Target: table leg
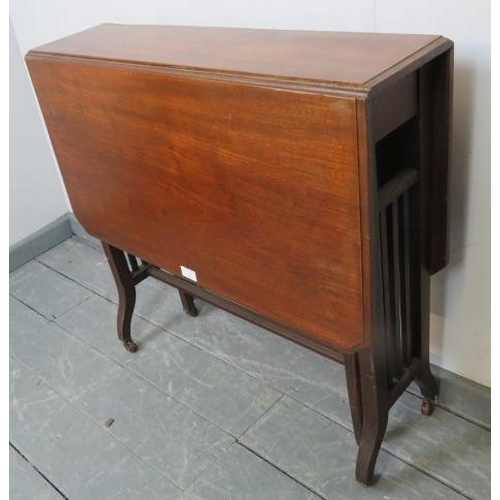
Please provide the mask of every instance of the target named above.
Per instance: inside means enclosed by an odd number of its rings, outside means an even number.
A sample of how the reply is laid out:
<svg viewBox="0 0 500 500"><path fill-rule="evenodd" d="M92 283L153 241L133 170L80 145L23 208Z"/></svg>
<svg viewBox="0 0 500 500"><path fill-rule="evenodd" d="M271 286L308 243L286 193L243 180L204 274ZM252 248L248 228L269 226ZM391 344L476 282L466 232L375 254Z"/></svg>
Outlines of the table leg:
<svg viewBox="0 0 500 500"><path fill-rule="evenodd" d="M183 292L185 291L178 289L182 305L185 312L189 315L193 317L195 317L198 315L198 311L194 302L194 297L186 292Z"/></svg>
<svg viewBox="0 0 500 500"><path fill-rule="evenodd" d="M344 355L344 361L351 414L355 439L357 444L360 445L362 427L363 423L362 400L360 380L358 356L356 352L355 354Z"/></svg>
<svg viewBox="0 0 500 500"><path fill-rule="evenodd" d="M131 322L136 299L135 285L132 274L128 266L126 257L123 251L117 248L102 242L103 247L117 288L119 300L118 308L117 329L118 337L128 351L133 352L137 351L138 345L131 339Z"/></svg>
<svg viewBox="0 0 500 500"><path fill-rule="evenodd" d="M375 465L386 430L390 405L386 385L386 379L381 365L377 364L374 355L369 349L358 354L359 366L359 378L361 390L362 420L362 427L356 465L356 480L368 485L373 482Z"/></svg>

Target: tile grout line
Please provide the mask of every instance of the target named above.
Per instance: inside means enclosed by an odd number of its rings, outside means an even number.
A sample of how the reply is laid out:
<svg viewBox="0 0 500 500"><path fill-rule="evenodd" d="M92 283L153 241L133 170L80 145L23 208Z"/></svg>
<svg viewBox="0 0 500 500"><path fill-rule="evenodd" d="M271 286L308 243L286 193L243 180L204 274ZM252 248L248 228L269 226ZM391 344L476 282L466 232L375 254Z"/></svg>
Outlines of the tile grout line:
<svg viewBox="0 0 500 500"><path fill-rule="evenodd" d="M432 475L425 470L421 469L415 465L396 455L384 448L382 448L385 452L395 459L400 461L424 474L431 479L439 483L463 497L469 500L475 500L474 498L461 491L454 486L447 483ZM352 430L337 422L323 415L313 408L290 396L286 395L298 403L306 407L311 411L324 417L332 423L337 425L353 434ZM241 445L275 467L279 470L285 473L276 463L272 462L270 458L269 459L261 455L255 450L243 442L242 443L238 437L237 443ZM293 479L299 481L289 474L286 474Z"/></svg>
<svg viewBox="0 0 500 500"><path fill-rule="evenodd" d="M320 411L301 401L271 384L264 379L249 373L230 361L215 355L211 352L195 344L151 320L149 318L136 312L135 315L150 324L216 359L223 362L236 369L248 376L257 380L281 394L279 398L244 431L239 435L242 436L266 414L286 395L292 399L305 406L311 410L352 433L352 431L346 426L324 414ZM118 364L129 372L138 377L186 407L224 432L235 438L237 443L240 439L231 432L224 429L205 416L200 414L190 406L173 395L168 393L163 389L136 371L109 357L97 348L89 344L79 337L70 332L57 322L58 318L54 318L54 322L66 332L114 363ZM383 447L384 451L393 457L418 470L434 480L440 483L463 496L469 498L464 493L453 486L432 475L432 474ZM108 297L68 276L47 264L40 262L41 264L67 279L88 290L93 294L116 306L116 303ZM449 413L468 422L469 423L489 432L490 430L482 425L463 416L454 412L447 408L439 406L441 410ZM23 302L19 298L14 297L35 312L47 321L51 321L34 309ZM410 391L406 391L414 397L419 398L419 396ZM93 296L90 296L75 307L88 300ZM97 249L90 247L90 249L98 253ZM81 242L87 246L85 242Z"/></svg>
<svg viewBox="0 0 500 500"><path fill-rule="evenodd" d="M238 441L239 443L239 439L243 437L250 428L251 428L273 409L282 399L286 394L282 393L280 397L263 413L253 422L242 432L241 431L240 435L235 437L237 443Z"/></svg>
<svg viewBox="0 0 500 500"><path fill-rule="evenodd" d="M155 327L178 340L219 361L234 369L248 377L266 386L279 394L279 397L251 424L239 435L243 435L251 426L273 407L285 394L281 389L275 387L263 379L256 376L241 369L236 365L224 359L214 355L208 351L150 320L150 319L134 311L134 315L150 325ZM55 317L52 321L69 335L98 353L102 356L125 369L129 372L145 381L186 407L224 432L237 439L238 435L228 430L223 428L218 424L214 422L206 416L201 414L194 408L174 395L167 392L161 387L135 370L110 357L104 352L97 347L89 343L84 339L70 331L57 320L65 314L65 313ZM41 264L80 286L88 290L98 297L116 306L117 303L105 296L62 273L56 269L41 262ZM46 319L41 313L30 307L37 314ZM82 304L93 297L88 297L78 305ZM17 300L27 306L22 300L16 297Z"/></svg>
<svg viewBox="0 0 500 500"><path fill-rule="evenodd" d="M204 475L208 473L211 464L204 470L194 478L192 482L184 488L168 475L168 472L161 470L154 465L146 461L109 429L103 429L99 422L83 409L73 400L69 399L53 387L50 384L44 377L23 362L17 359L14 355L9 356L32 373L42 380L42 382L66 402L78 410L100 429L107 433L142 462L155 469L160 473L160 477L164 477L171 482L184 493L198 480ZM238 437L214 424L204 416L200 415L185 404L174 397L162 391L162 392L184 406L195 412L197 415L211 423L227 434L235 439L221 455L217 460L220 460L235 444L239 444L287 476L295 482L300 484L316 495L316 493L303 484L297 479L281 470L271 462L261 457L256 453L241 442ZM241 437L285 396L285 394L280 394L282 395L239 436ZM107 359L125 368L121 364L110 358ZM159 388L146 379L144 379L152 385L160 390ZM38 469L37 470L45 479L46 477ZM147 488L147 484L143 489ZM47 479L48 482L53 483ZM130 371L135 374L131 369Z"/></svg>
<svg viewBox="0 0 500 500"><path fill-rule="evenodd" d="M269 459L262 455L256 450L252 448L248 445L238 440L236 442L243 447L264 461L268 463L275 468L295 481L305 487L310 491L319 496L325 500L328 500L319 493L312 488L301 482L281 468L279 465L273 462ZM424 473L428 477L435 481L440 483L444 486L458 494L464 498L468 500L475 500L474 498L468 496L462 492L446 484L431 476L423 471L420 472ZM412 464L409 464L400 459L402 461L408 465L412 466ZM395 458L399 458L393 455L388 453Z"/></svg>
<svg viewBox="0 0 500 500"><path fill-rule="evenodd" d="M453 411L449 406L442 405L439 401L439 393L436 398L436 402L435 406L464 420L468 422L481 428L482 429L491 433L491 426L463 413L458 413L457 411ZM415 391L409 389L404 391L418 398L422 400L422 396Z"/></svg>
<svg viewBox="0 0 500 500"><path fill-rule="evenodd" d="M276 387L263 378L257 376L242 369L234 363L222 357L218 356L181 336L169 329L157 323L146 316L138 312L134 312L134 315L151 325L156 327L170 335L186 343L216 359L238 370L248 376L263 383L277 392L293 397L288 393L283 391L283 389ZM60 275L82 287L88 290L97 296L116 306L116 302L108 297L68 276L56 269L42 262L39 262L43 265ZM436 407L486 431L491 432L491 429L480 423L461 414L457 413L446 407L442 406L437 402ZM295 400L322 415L330 420L334 421L329 416L299 400ZM421 400L422 398L413 392L406 390L405 392L416 398ZM74 335L57 322L57 317L53 320L72 335ZM98 251L90 246L96 252ZM137 372L130 370L131 371L137 374ZM90 347L94 347L87 343Z"/></svg>
<svg viewBox="0 0 500 500"><path fill-rule="evenodd" d="M249 377L264 384L274 390L280 393L284 391L275 387L264 380L246 371L241 369L236 365L225 359L215 355L198 345L191 342L183 337L151 320L151 319L135 311L133 315L173 337L208 355L213 358L218 360L231 367L236 369L240 372ZM41 264L45 266L49 269L91 292L98 297L116 306L119 305L115 301L88 286L81 283L71 277L66 275L58 270L41 262ZM57 321L58 317L55 317L53 321L77 338ZM30 307L30 308L49 321L50 320L34 309ZM15 297L18 300L24 304L19 298ZM82 303L91 298L90 296L84 301ZM66 313L59 315L62 316Z"/></svg>
<svg viewBox="0 0 500 500"><path fill-rule="evenodd" d="M93 297L93 295L88 295L90 296L86 297L80 301L76 304L75 304L68 309L62 312L57 315L54 315L52 319L49 321L53 322L56 322L59 317L64 315L65 314L70 312L81 305L82 305Z"/></svg>
<svg viewBox="0 0 500 500"><path fill-rule="evenodd" d="M198 410L194 408L184 401L180 400L176 395L168 392L163 388L151 380L141 373L113 358L109 356L98 348L87 342L80 337L74 334L55 320L55 324L64 331L67 335L76 340L97 353L102 357L111 362L119 366L134 376L137 377L165 395L173 399L180 404L192 411L201 418L212 424L220 430L234 438L236 440L238 435L222 427L206 416L201 414ZM264 413L265 413L285 394L280 391L273 389L281 395L270 406ZM260 415L257 420L262 416ZM259 379L255 379L261 382Z"/></svg>
<svg viewBox="0 0 500 500"><path fill-rule="evenodd" d="M261 382L282 395L240 435L240 437L259 420L285 395L327 419L331 422L352 433L352 430L341 423L304 402L299 400L295 397L275 387L264 380L248 373L229 361L214 355L208 351L188 341L138 313L133 313L138 317L172 336L225 363L252 378ZM188 407L202 418L208 421L233 437L238 441L239 437L231 432L224 429L205 416L200 414L193 408L186 403L180 400L134 370L109 357L97 348L89 344L79 337L70 332L57 322L57 317L54 322L69 334L112 361L155 387L180 403ZM434 476L430 471L421 468L417 465L399 456L385 447L383 443L382 449L394 458L421 472L446 487L458 493L466 498L470 498L465 494L450 483L445 482L440 478ZM117 304L108 298L81 284L77 281L63 274L49 266L48 267L54 271L69 279L77 284L86 288L99 297L114 305ZM451 414L466 421L471 424L483 429L483 427L476 424L451 411L440 407L442 411L446 411ZM419 399L415 394L409 393L411 395Z"/></svg>
<svg viewBox="0 0 500 500"><path fill-rule="evenodd" d="M263 377L259 377L241 368L235 363L225 358L221 357L198 345L193 343L171 330L157 323L138 312L133 313L143 320L169 334L199 349L213 357L222 361L244 373L262 382L277 391L290 396L289 392L283 392L282 388L277 387ZM447 407L440 405L438 401L436 401L436 407L461 419L486 431L491 432L491 429L484 424L462 414L456 412ZM413 391L405 390L405 392L421 401L423 396L417 394ZM331 420L329 416L314 408L306 405L313 410ZM330 358L331 363L342 364ZM116 305L117 305L114 301L109 301ZM301 400L296 400L303 404Z"/></svg>
<svg viewBox="0 0 500 500"><path fill-rule="evenodd" d="M421 472L435 481L438 482L469 500L474 500L474 499L450 483L445 482L428 471L411 462L408 462L407 459L400 457L390 450L384 447L384 443L383 441L381 448L383 450L392 457ZM354 436L352 429L333 419L325 415L316 409L297 399L296 397L286 394L291 399L319 415L333 423L348 431Z"/></svg>
<svg viewBox="0 0 500 500"><path fill-rule="evenodd" d="M214 422L209 418L199 413L199 411L189 405L185 402L181 400L176 396L169 393L163 388L159 386L154 382L150 380L140 373L134 370L115 359L110 357L106 354L80 337L74 334L62 325L56 321L50 322L63 330L65 334L95 352L101 357L122 368L132 375L139 378L156 389L177 402L187 408L200 417L235 439L238 437L230 431L223 428L218 424ZM35 372L21 361L11 355L12 358L19 362L33 373L37 374L39 373ZM48 320L34 309L30 308L34 312L47 322ZM24 305L27 305L18 299L14 298Z"/></svg>
<svg viewBox="0 0 500 500"><path fill-rule="evenodd" d="M237 443L236 437L235 439L228 447L221 456L215 458L213 462L210 462L204 470L198 474L194 480L184 489L183 494L189 493L188 490L194 487L195 483L200 480L205 476L210 474L214 467L216 463L220 461Z"/></svg>
<svg viewBox="0 0 500 500"><path fill-rule="evenodd" d="M25 302L15 294L13 292L9 291L9 296L14 298L14 299L22 304L33 312L42 319L50 323L54 321L53 320L48 318L41 313L37 310Z"/></svg>
<svg viewBox="0 0 500 500"><path fill-rule="evenodd" d="M243 446L239 439L278 403L285 395L279 390L280 395L276 401L275 401L245 429L237 435L220 427L205 416L200 414L188 405L167 392L145 377L114 359L109 357L98 349L72 333L63 326L58 323L56 318L53 322L59 327L69 336L75 340L91 349L107 361L119 366L147 383L167 396L170 397L183 406L189 409L201 418L205 420L233 438L234 440L230 446L224 451L221 457L228 452L235 443L237 443ZM42 380L44 384L53 391L66 402L74 407L99 428L101 428L101 424L76 403L76 401L68 398L52 387L45 377L11 354L11 357ZM166 472L147 462L139 455L113 433L111 429L101 429L107 432L118 442L143 462L152 467L176 486L183 492L189 488L202 476L207 472L208 468L203 471L197 476L193 480L189 485L183 488L170 477ZM281 471L295 482L300 484L305 487L299 480ZM46 318L34 309L30 308L38 315L42 318L46 320ZM269 464L274 467L270 461L264 460ZM307 489L315 494L317 494L308 487ZM26 304L16 297L22 304Z"/></svg>
<svg viewBox="0 0 500 500"><path fill-rule="evenodd" d="M284 470L278 465L272 462L268 459L244 443L237 440L236 443L244 448L248 451L280 472L309 491L323 500L328 500L323 494L294 477Z"/></svg>
<svg viewBox="0 0 500 500"><path fill-rule="evenodd" d="M27 303L20 297L14 292L9 291L9 295L18 301L45 320L50 323L54 323L57 319L59 317L71 311L77 307L83 304L91 298L93 297L90 295L81 300L77 303L72 306L68 309L62 312L57 315L51 315L51 317L48 317ZM85 289L89 292L91 290Z"/></svg>
<svg viewBox="0 0 500 500"><path fill-rule="evenodd" d="M194 413L201 418L236 440L240 437L271 409L285 394L280 390L274 388L267 384L265 384L279 394L278 398L244 430L238 434L222 427L205 415L204 415L184 401L180 400L176 395L168 392L163 388L154 382L132 368L109 356L98 348L67 329L66 327L58 322L56 317L53 321L46 320L48 319L16 297L13 297L19 302L30 309L44 320L55 325L63 330L66 335L95 352L102 358L111 363L124 369L131 375L140 379L166 396L171 398L181 405ZM35 374L44 380L47 385L59 395L61 394L51 387L49 383L45 380L43 376L36 372L12 355L11 357ZM252 376L243 371L239 370L244 374L262 383L263 381ZM60 395L67 401L75 406L77 405L72 400ZM204 353L210 354L205 351L189 343L190 346L196 347ZM225 361L218 358L214 357L220 361ZM234 367L232 364L226 363L230 366ZM162 330L169 334L166 330ZM153 326L158 326L152 323Z"/></svg>
<svg viewBox="0 0 500 500"><path fill-rule="evenodd" d="M21 302L27 307L36 312L45 319L50 322L52 322L58 317L63 315L77 307L85 302L90 299L92 295L85 297L77 302L67 309L58 313L58 315L51 315L51 317L47 317L41 312L35 309L31 306L23 301L16 293L15 291L9 290L9 295L15 298ZM38 261L36 257L30 261L26 262L27 265L30 262L35 262L39 264L46 269L52 271L58 275L58 277L62 277L68 280L80 285L80 287L93 294L95 294L95 292L87 287L85 287L80 283L74 280L69 279L65 274L58 272L50 266L46 266L43 262ZM15 272L15 270L11 272Z"/></svg>
<svg viewBox="0 0 500 500"><path fill-rule="evenodd" d="M166 480L170 482L175 486L180 489L180 494L181 496L177 496L172 499L173 500L182 500L182 495L183 495L185 491L186 490L181 488L169 478L167 474L163 472L164 473L161 473L159 477L155 479L153 479L146 483L138 492L140 495L145 490L155 483L160 481L161 480Z"/></svg>
<svg viewBox="0 0 500 500"><path fill-rule="evenodd" d="M235 363L230 360L221 357L198 345L193 343L169 329L160 325L147 317L138 312L134 313L134 314L143 320L169 334L199 349L213 357L230 365L242 372L264 383L275 390L291 397L288 392L283 392L282 388L277 387L263 377L259 377L241 368ZM463 415L455 412L448 408L440 405L436 401L436 407L466 421L471 424L475 425L489 432L492 432L490 428ZM421 401L423 397L411 391L405 390L405 392ZM314 408L306 404L311 409L331 420L329 416ZM332 363L341 364L332 359ZM296 400L301 403L304 404L301 400ZM116 305L116 303L111 301L112 303Z"/></svg>
<svg viewBox="0 0 500 500"><path fill-rule="evenodd" d="M54 388L46 381L44 377L23 362L11 355L10 357L20 364L30 372L42 380L42 382L67 403L75 408L93 423L98 428L106 432L139 460L159 472L161 477L165 477L183 492L189 488L202 476L207 472L208 468L195 478L191 484L185 488L183 488L170 478L166 472L159 469L154 465L147 462L126 444L121 441L116 435L109 430L103 429L99 423L72 400L69 399ZM238 444L282 473L314 494L325 500L328 500L319 493L282 469L279 465L273 462L260 454L255 450L241 441L240 438L217 426L218 428L234 437L235 441L225 450L221 457L229 451L234 444ZM282 394L279 399L247 429L240 437L241 437L277 404L285 395L308 408L311 411L322 416L333 423L352 433L353 432L339 423L321 414L312 408L286 394ZM391 456L420 471L433 480L440 483L469 500L474 500L473 498L443 482L417 467L394 455L386 449L385 451ZM15 450L29 463L67 500L67 498L44 474L12 445ZM161 391L185 406L186 405L163 391ZM111 358L107 358L114 363L122 365ZM209 421L206 417L199 415L202 418ZM157 386L148 381L152 385Z"/></svg>
<svg viewBox="0 0 500 500"><path fill-rule="evenodd" d="M276 387L262 378L256 376L242 369L227 359L220 357L181 336L169 329L157 323L135 310L134 315L174 337L229 365L237 369L241 372L265 384L278 392L283 393L282 389ZM43 262L37 261L42 265L91 292L97 296L116 306L117 302L100 292L86 285L67 275L55 268ZM462 414L458 413L447 407L440 405L437 400L436 407L491 433L491 428L484 424ZM413 391L405 390L405 392L419 399L423 399L419 395L414 393ZM97 249L79 240L82 243L97 253L100 253ZM315 410L326 417L321 411ZM53 320L57 322L57 317ZM330 361L336 362L334 359Z"/></svg>
<svg viewBox="0 0 500 500"><path fill-rule="evenodd" d="M172 398L180 404L188 408L195 413L201 418L209 422L222 431L234 438L234 441L223 454L224 454L236 443L247 449L283 473L315 494L319 494L305 485L300 481L284 471L276 464L267 459L251 448L247 445L240 441L244 434L267 414L284 396L288 397L331 422L352 434L352 430L338 422L324 415L315 409L292 396L284 393L238 437L231 432L224 429L196 411L188 405L165 391L154 383L136 372L128 368L112 358L109 358L94 347L88 344L72 334L58 324L69 335L81 343L86 345L103 357L133 374L137 376L167 396ZM42 379L43 383L69 404L77 409L94 423L99 429L101 426L92 416L87 413L74 402L63 395L49 384L44 377L23 362L11 355L10 357L23 366L31 373ZM448 484L424 470L383 448L385 452L392 456L392 457L421 472L433 480L439 483L469 500L475 500L463 492ZM147 462L132 449L124 443L109 430L101 429L107 432L119 443L127 449L141 461L152 467L164 476L182 491L186 490L200 477L206 472L204 471L188 486L184 489L168 476L168 474Z"/></svg>
<svg viewBox="0 0 500 500"><path fill-rule="evenodd" d="M28 459L13 443L9 441L9 446L24 460L34 469L36 473L40 475L64 500L68 500L68 497L42 472L41 472L39 468Z"/></svg>
<svg viewBox="0 0 500 500"><path fill-rule="evenodd" d="M232 437L238 442L241 437L266 414L286 395L298 403L303 405L312 411L344 429L352 433L352 430L306 403L287 393L283 393L281 389L278 389L263 380L245 372L233 364L225 360L213 355L209 352L189 342L142 316L137 314L141 319L178 339L219 360L238 370L248 376L266 385L282 395L267 409L244 431L239 436L228 430L223 428L206 416L201 414L195 409L172 394L167 392L161 387L141 374L107 355L96 347L88 343L83 339L69 331L62 325L58 322L56 317L51 321L18 298L14 297L20 302L45 320L56 325L65 331L65 333L90 348L101 356L131 373L157 389L167 396L172 398L180 404L188 408L200 417ZM466 494L450 484L435 476L430 472L419 467L406 459L399 456L382 445L382 449L394 458L421 472L436 481L465 497L470 498ZM116 303L90 289L89 290L99 297L116 306ZM453 412L448 412L460 418L463 418ZM83 286L78 282L70 278L69 279L77 284ZM468 423L476 425L473 421ZM412 394L415 397L419 397Z"/></svg>
<svg viewBox="0 0 500 500"><path fill-rule="evenodd" d="M100 430L106 433L133 455L139 460L159 473L161 477L165 477L183 492L185 490L168 476L166 472L151 464L145 460L126 444L122 441L109 429L103 428L101 423L94 418L84 410L73 400L69 399L52 386L44 377L44 376L34 370L22 361L11 355L10 358L14 360L22 366L32 374L39 378L42 382L45 385L64 401L73 407L77 410ZM41 471L40 474L46 477ZM147 484L143 487L146 488ZM25 459L30 463L29 460Z"/></svg>

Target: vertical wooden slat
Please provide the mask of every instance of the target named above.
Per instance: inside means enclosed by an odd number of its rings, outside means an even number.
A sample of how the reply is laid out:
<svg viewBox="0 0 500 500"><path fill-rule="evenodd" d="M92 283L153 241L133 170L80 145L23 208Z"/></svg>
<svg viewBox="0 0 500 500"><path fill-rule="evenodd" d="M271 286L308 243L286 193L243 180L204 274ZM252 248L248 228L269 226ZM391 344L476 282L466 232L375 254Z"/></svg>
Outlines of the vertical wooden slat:
<svg viewBox="0 0 500 500"><path fill-rule="evenodd" d="M137 271L139 266L137 260L135 256L129 253L125 254L127 255L128 262L130 266L131 271L133 272Z"/></svg>
<svg viewBox="0 0 500 500"><path fill-rule="evenodd" d="M405 367L409 365L413 357L412 348L412 336L414 333L411 327L411 309L412 305L411 300L411 275L410 264L412 256L412 252L410 242L410 211L409 194L407 190L401 197L403 215L402 219L403 239L403 251L402 296L403 305L402 309L403 313L403 354Z"/></svg>
<svg viewBox="0 0 500 500"><path fill-rule="evenodd" d="M395 369L395 375L398 379L402 372L403 359L402 348L402 338L401 283L400 248L400 228L399 205L397 198L392 204L392 257L392 280L393 290L392 290L394 310L394 325L392 338L393 344L394 361Z"/></svg>
<svg viewBox="0 0 500 500"><path fill-rule="evenodd" d="M391 280L390 271L391 271L389 250L389 240L387 224L391 207L390 205L380 212L380 236L381 246L382 268L383 294L383 301L385 324L385 329L386 347L388 351L387 362L387 371L389 385L395 376L394 356L392 355L393 341L392 343L393 323L392 305L393 299L391 289Z"/></svg>

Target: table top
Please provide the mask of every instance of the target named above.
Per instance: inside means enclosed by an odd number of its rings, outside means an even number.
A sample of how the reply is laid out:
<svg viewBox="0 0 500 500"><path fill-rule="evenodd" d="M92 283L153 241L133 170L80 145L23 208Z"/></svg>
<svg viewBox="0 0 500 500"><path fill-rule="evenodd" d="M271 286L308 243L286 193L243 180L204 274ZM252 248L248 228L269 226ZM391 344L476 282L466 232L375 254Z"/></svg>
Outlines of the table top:
<svg viewBox="0 0 500 500"><path fill-rule="evenodd" d="M303 81L318 81L354 87L366 87L374 79L419 52L429 50L447 39L436 35L419 35L253 29L138 25L103 24L37 48L30 54L49 54L89 59L106 60L164 67L188 69L233 74L254 75Z"/></svg>

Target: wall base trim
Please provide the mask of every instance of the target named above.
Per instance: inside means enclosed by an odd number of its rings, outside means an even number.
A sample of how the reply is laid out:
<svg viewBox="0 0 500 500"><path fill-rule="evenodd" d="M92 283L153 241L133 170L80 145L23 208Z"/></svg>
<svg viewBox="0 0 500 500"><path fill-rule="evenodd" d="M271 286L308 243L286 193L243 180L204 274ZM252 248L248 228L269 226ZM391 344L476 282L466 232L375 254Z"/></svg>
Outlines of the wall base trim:
<svg viewBox="0 0 500 500"><path fill-rule="evenodd" d="M68 212L54 221L18 242L9 247L9 273L53 247L72 236L73 232L70 223L70 218Z"/></svg>
<svg viewBox="0 0 500 500"><path fill-rule="evenodd" d="M437 406L452 412L484 428L491 430L491 389L438 366L431 364L431 370L435 377L438 383L439 391L437 398ZM420 392L416 383L412 383L407 391L420 397Z"/></svg>
<svg viewBox="0 0 500 500"><path fill-rule="evenodd" d="M83 241L87 244L101 251L103 250L100 240L92 236L88 233L86 231L81 224L77 219L73 213L68 213L69 221L73 234L79 239Z"/></svg>

